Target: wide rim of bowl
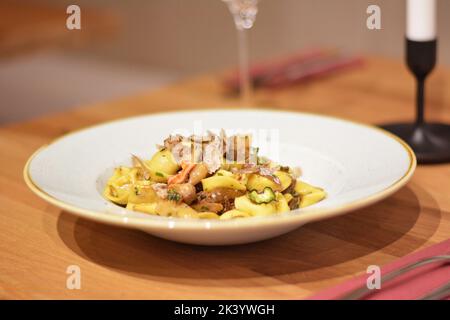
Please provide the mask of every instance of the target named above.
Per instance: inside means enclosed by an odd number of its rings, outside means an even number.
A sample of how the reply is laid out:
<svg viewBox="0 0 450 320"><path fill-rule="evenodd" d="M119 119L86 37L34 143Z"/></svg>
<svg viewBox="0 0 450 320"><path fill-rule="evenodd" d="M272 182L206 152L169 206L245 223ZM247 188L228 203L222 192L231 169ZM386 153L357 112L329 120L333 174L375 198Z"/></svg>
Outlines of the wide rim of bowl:
<svg viewBox="0 0 450 320"><path fill-rule="evenodd" d="M366 207L388 197L403 187L411 178L417 166L417 160L415 154L409 145L399 137L377 126L363 123L338 117L306 112L287 111L267 108L258 109L246 108L218 108L216 109L193 109L178 111L157 112L112 120L78 129L58 137L37 149L28 159L23 170L24 179L27 185L37 196L59 208L83 218L108 224L139 229L158 228L184 230L222 229L253 228L269 225L304 224L314 221L335 217L351 211ZM367 128L383 134L396 141L403 147L409 158L409 166L404 175L384 189L369 196L339 206L328 208L317 208L299 209L284 213L270 216L228 220L200 219L191 219L171 217L164 217L149 215L144 217L111 215L105 212L84 209L59 200L42 189L32 180L30 173L30 165L36 155L53 144L63 139L83 131L117 122L156 115L167 115L179 113L206 112L204 111L217 112L268 112L285 114L315 116L316 117L341 121Z"/></svg>

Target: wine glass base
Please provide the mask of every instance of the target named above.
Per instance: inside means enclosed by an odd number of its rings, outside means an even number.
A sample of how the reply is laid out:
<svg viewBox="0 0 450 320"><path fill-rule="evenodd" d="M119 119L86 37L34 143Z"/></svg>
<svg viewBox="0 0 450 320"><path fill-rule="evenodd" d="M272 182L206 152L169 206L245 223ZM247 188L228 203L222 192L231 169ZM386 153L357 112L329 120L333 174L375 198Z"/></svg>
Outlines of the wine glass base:
<svg viewBox="0 0 450 320"><path fill-rule="evenodd" d="M431 163L443 163L450 162L450 124L430 123L418 125L413 123L394 123L379 126L384 129L393 133L401 138L411 146L415 153L418 161L418 163L424 164Z"/></svg>

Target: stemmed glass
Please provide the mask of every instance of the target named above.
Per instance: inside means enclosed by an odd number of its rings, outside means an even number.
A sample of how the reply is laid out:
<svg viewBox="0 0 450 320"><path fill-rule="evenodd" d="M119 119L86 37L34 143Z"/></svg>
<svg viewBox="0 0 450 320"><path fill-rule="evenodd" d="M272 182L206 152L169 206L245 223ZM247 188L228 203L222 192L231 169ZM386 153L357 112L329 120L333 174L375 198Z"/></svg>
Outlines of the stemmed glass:
<svg viewBox="0 0 450 320"><path fill-rule="evenodd" d="M240 94L243 105L249 105L252 95L252 85L250 77L249 68L248 32L252 27L255 21L257 13L257 8L258 0L223 0L227 5L233 17L238 36L238 49L239 65L240 87Z"/></svg>

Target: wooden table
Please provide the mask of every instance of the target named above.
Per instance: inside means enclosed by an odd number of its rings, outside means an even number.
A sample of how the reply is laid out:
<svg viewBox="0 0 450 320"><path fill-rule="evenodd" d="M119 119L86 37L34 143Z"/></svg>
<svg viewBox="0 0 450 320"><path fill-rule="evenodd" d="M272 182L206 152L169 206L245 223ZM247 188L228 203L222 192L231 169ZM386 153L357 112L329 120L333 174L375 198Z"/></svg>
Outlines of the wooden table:
<svg viewBox="0 0 450 320"><path fill-rule="evenodd" d="M69 15L65 12L68 5L36 3L36 1L28 0L17 1L9 0L2 0L0 4L0 57L3 58L25 53L33 50L54 47L68 47L72 49L86 46L86 44L96 41L104 41L115 35L120 24L117 16L113 13L106 10L101 11L88 6L81 6L81 24L82 32L79 30L68 30L66 26L66 20Z"/></svg>
<svg viewBox="0 0 450 320"><path fill-rule="evenodd" d="M365 271L369 264L382 265L419 249L447 239L450 233L450 165L419 166L411 182L392 197L371 207L340 217L308 225L281 237L260 243L230 247L198 247L168 242L140 232L103 225L77 218L46 203L31 193L23 183L22 170L26 160L36 148L69 131L107 120L164 110L228 107L236 104L236 98L225 94L217 76L204 76L184 81L157 91L106 103L81 108L0 129L0 297L9 299L24 298L201 298L276 298L299 299ZM261 91L257 93L256 105L333 115L370 123L412 118L413 112L413 81L401 62L369 57L364 67L305 84L276 91ZM429 81L429 117L450 121L450 72L440 67ZM69 265L78 265L81 269L81 290L66 290L66 270Z"/></svg>

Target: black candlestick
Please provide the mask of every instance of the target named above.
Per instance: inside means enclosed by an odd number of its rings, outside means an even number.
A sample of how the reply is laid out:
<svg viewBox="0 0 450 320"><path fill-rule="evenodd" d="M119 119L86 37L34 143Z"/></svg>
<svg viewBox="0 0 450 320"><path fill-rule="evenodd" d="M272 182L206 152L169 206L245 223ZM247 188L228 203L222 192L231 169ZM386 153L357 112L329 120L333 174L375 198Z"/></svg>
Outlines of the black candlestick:
<svg viewBox="0 0 450 320"><path fill-rule="evenodd" d="M383 125L381 127L397 135L408 143L413 149L416 154L419 163L437 163L450 162L450 125L438 123L429 123L425 122L424 113L424 94L425 80L428 75L433 69L436 63L436 52L437 40L427 41L413 41L406 38L406 55L407 65L416 78L417 84L416 109L416 119L415 123L398 123Z"/></svg>

